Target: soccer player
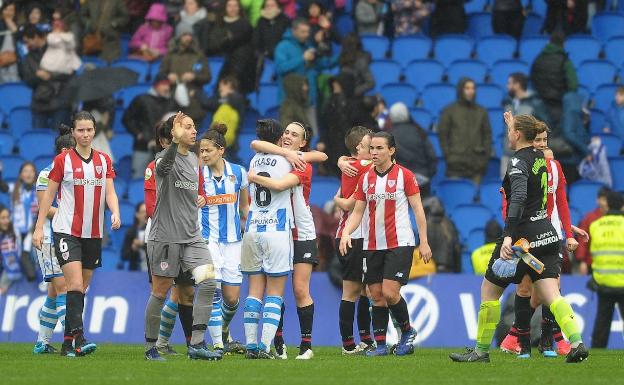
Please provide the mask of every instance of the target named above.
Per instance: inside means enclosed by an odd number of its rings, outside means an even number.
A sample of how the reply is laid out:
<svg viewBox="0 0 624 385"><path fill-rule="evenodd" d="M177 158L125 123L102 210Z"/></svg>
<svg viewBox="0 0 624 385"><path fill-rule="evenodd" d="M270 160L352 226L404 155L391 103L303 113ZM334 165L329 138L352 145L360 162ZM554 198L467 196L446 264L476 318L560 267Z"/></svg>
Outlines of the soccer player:
<svg viewBox="0 0 624 385"><path fill-rule="evenodd" d="M33 235L33 245L39 250L43 249L44 227L54 198L58 191L59 206L52 222L55 255L63 272L67 287L65 332L61 355L68 356L83 356L96 351L96 344L88 342L84 335L83 326L84 294L91 280L94 270L101 266L101 241L103 230L105 201L111 212L112 230L120 228L119 205L113 182L115 174L111 160L107 155L94 150L91 146L95 133L95 120L91 114L85 111L81 111L74 114L71 132L76 142L76 147L55 157L53 166L48 176L48 186L40 206L37 223Z"/></svg>
<svg viewBox="0 0 624 385"><path fill-rule="evenodd" d="M223 158L226 146L225 136L228 129L225 124L215 123L200 140L200 154L203 164L202 170L207 201L201 212L202 236L208 246L214 263L217 288L214 298L212 313L208 326L215 350L238 353L245 353L245 347L239 342L230 340L229 326L239 306L240 286L242 282L241 263L241 220L246 220L249 209L247 171L242 166L229 162Z"/></svg>
<svg viewBox="0 0 624 385"><path fill-rule="evenodd" d="M193 310L193 321L191 341L188 347L188 356L192 359L219 360L223 356L219 353L208 350L204 340L204 336L212 309L212 304L215 288L214 271L209 251L201 236L197 207L200 200L199 159L190 149L195 143L197 134L193 120L180 112L174 118L172 132L172 143L167 149L157 154L155 171L157 187L157 198L149 238L148 249L149 261L152 274L152 291L146 307L145 318L146 360L164 361L155 347L159 331L160 317L167 293L180 272L190 272L197 287Z"/></svg>
<svg viewBox="0 0 624 385"><path fill-rule="evenodd" d="M245 233L243 237L241 271L249 277L249 293L245 301L244 314L244 324L246 339L246 358L275 359L274 355L269 350L280 320L284 289L287 277L292 270L292 230L294 224L289 190L277 191L259 185L254 182L256 175L279 179L291 172L292 167L284 157L270 154L259 153L252 158L249 174L251 205L247 219ZM277 121L270 119L257 120L256 129L258 139L276 144L282 136L283 130ZM258 324L262 313L263 323L261 339L259 345L257 340Z"/></svg>
<svg viewBox="0 0 624 385"><path fill-rule="evenodd" d="M465 353L455 353L450 355L451 360L458 362L489 362L489 350L493 335L500 318L500 298L505 288L511 283L519 283L525 274L529 274L535 286L536 292L544 305L549 306L557 321L572 343L572 349L567 356L567 362L580 362L585 360L589 354L582 341L579 327L571 307L560 294L557 278L559 277L559 238L547 214L548 185L547 164L542 152L534 148L532 144L537 134L547 130L547 126L530 115L518 115L508 126L508 136L510 147L516 151L511 159L503 182L504 196L507 197L505 224L503 235L494 251L481 287L481 303L478 316L477 344L475 349L468 348ZM524 262L517 259L512 260L514 256L513 243L522 238L529 241L532 254L545 265L541 274L530 268ZM509 121L511 113L505 112L505 119Z"/></svg>
<svg viewBox="0 0 624 385"><path fill-rule="evenodd" d="M314 311L314 303L310 293L310 281L313 267L318 264L316 238L316 231L309 205L313 169L311 163L305 163L303 168L294 167L292 171L280 179L263 176L255 175L255 183L276 191L283 191L292 189L292 205L295 224L293 231L293 249L294 253L292 281L300 327L301 339L297 359L311 359L314 355L312 348L312 334ZM281 139L281 147L271 143L256 140L252 142L252 148L259 152L282 155L288 159L294 158L292 163L296 164L299 159L308 162L323 162L328 159L326 154L316 151L310 151L309 145L312 134L312 129L298 122L292 122L285 129ZM287 350L282 336L283 322L285 307L282 302L281 317L276 334L275 343L277 356L282 359L287 359Z"/></svg>
<svg viewBox="0 0 624 385"><path fill-rule="evenodd" d="M377 345L375 350L367 352L368 356L387 356L386 335L390 311L400 325L402 335L394 353L399 356L413 353L416 331L412 328L406 303L400 294L400 288L407 283L412 263L415 239L409 216L409 206L414 211L420 238L419 250L421 258L428 264L432 254L427 239L426 220L416 179L412 172L394 162L396 147L394 137L388 132L378 132L371 136L370 151L374 166L361 176L354 194L357 201L343 230L339 248L342 255L346 255L349 248L353 248L351 235L361 223L364 235L363 246L366 267L364 281L368 286L373 302L372 317L373 331Z"/></svg>
<svg viewBox="0 0 624 385"><path fill-rule="evenodd" d="M57 207L51 207L43 227L44 232L41 250L37 250L38 260L44 281L49 283L47 297L43 306L39 313L39 332L36 344L32 352L36 354L55 353L56 349L49 343L57 322L60 321L62 326L65 327L66 301L67 286L62 271L54 253L52 237L52 219L57 211ZM76 142L71 133L71 128L62 124L60 128L60 134L55 140L55 151L57 155L73 149ZM53 167L53 162L39 173L36 184L37 198L38 202L42 202L48 185L49 174Z"/></svg>

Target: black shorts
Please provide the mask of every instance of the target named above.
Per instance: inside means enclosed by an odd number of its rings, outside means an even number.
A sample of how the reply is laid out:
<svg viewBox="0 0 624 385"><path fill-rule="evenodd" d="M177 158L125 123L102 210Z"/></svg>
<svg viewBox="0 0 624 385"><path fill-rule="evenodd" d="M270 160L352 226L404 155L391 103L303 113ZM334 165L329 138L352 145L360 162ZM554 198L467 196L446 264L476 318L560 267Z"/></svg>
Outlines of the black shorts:
<svg viewBox="0 0 624 385"><path fill-rule="evenodd" d="M363 251L363 239L351 239L352 248L348 250L346 255L341 255L339 249L340 239L335 239L336 252L342 268L342 277L343 281L350 281L362 283L363 279L363 266L364 262Z"/></svg>
<svg viewBox="0 0 624 385"><path fill-rule="evenodd" d="M364 282L367 284L381 283L384 279L396 281L403 285L407 284L412 264L414 248L414 246L405 246L384 250L367 250L363 252L365 260L364 271Z"/></svg>
<svg viewBox="0 0 624 385"><path fill-rule="evenodd" d="M516 284L520 283L525 275L529 275L533 282L543 279L550 278L558 278L561 271L560 242L556 232L549 221L540 221L520 225L518 232L531 243L530 252L534 256L544 264L544 270L540 275L522 261L519 261L515 276L507 278L502 278L495 275L492 270L493 263L499 258L503 240L502 237L498 239L494 250L489 262L485 277L488 281L500 287L505 288L510 284Z"/></svg>
<svg viewBox="0 0 624 385"><path fill-rule="evenodd" d="M293 247L294 251L293 264L305 263L314 265L315 266L319 264L317 249L316 238L315 240L297 241L298 240L293 241Z"/></svg>
<svg viewBox="0 0 624 385"><path fill-rule="evenodd" d="M183 272L181 268L178 276L174 280L174 285L194 286L195 284L191 271ZM149 253L146 253L147 262L147 266L148 280L151 285L152 282L152 276L150 258Z"/></svg>
<svg viewBox="0 0 624 385"><path fill-rule="evenodd" d="M55 254L59 264L61 267L70 262L81 262L83 269L95 270L97 268L101 267L102 243L101 238L81 238L70 235L58 233L54 233L54 242Z"/></svg>

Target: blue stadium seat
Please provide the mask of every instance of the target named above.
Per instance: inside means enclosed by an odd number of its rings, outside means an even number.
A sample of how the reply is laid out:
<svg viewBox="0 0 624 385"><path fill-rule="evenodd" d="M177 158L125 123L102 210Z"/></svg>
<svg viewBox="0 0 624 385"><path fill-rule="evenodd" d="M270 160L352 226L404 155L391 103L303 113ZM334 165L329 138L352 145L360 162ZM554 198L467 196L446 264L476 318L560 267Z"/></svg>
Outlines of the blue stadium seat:
<svg viewBox="0 0 624 385"><path fill-rule="evenodd" d="M496 62L500 60L505 60L512 59L517 47L516 40L509 36L505 35L496 35L482 38L476 42L476 55L479 60L491 67Z"/></svg>
<svg viewBox="0 0 624 385"><path fill-rule="evenodd" d="M448 84L433 84L426 86L422 94L422 99L423 107L431 112L436 118L444 108L449 104L455 101L457 96L455 87Z"/></svg>
<svg viewBox="0 0 624 385"><path fill-rule="evenodd" d="M576 92L581 97L583 106L587 106L591 100L592 92L587 86L580 84L579 85Z"/></svg>
<svg viewBox="0 0 624 385"><path fill-rule="evenodd" d="M617 68L611 63L605 60L586 60L577 69L577 74L580 84L587 86L593 93L600 85L613 83L614 80L617 73Z"/></svg>
<svg viewBox="0 0 624 385"><path fill-rule="evenodd" d="M584 180L580 180L569 186L569 195L568 197L569 205L578 208L583 215L592 210L593 210L594 206L593 202L595 202L597 196L598 190L602 187L601 183Z"/></svg>
<svg viewBox="0 0 624 385"><path fill-rule="evenodd" d="M101 271L117 271L117 265L121 260L121 252L112 247L103 247L102 250L102 264ZM121 227L120 229L115 231L111 233L111 235L121 231Z"/></svg>
<svg viewBox="0 0 624 385"><path fill-rule="evenodd" d="M122 179L126 181L131 180L132 176L132 155L127 155L122 157L114 157L115 166L115 170L117 177L116 179Z"/></svg>
<svg viewBox="0 0 624 385"><path fill-rule="evenodd" d="M530 68L524 61L516 60L501 60L494 63L490 72L490 82L497 85L502 87L506 87L507 81L510 74L518 72L522 73L528 76L530 72Z"/></svg>
<svg viewBox="0 0 624 385"><path fill-rule="evenodd" d="M392 60L377 60L372 62L369 66L369 68L375 80L375 91L379 92L383 86L387 84L399 82L402 71L401 65L396 62Z"/></svg>
<svg viewBox="0 0 624 385"><path fill-rule="evenodd" d="M19 138L23 133L32 129L32 113L29 107L17 107L19 108L14 108L8 116L8 129L14 138Z"/></svg>
<svg viewBox="0 0 624 385"><path fill-rule="evenodd" d="M616 135L612 134L603 134L599 134L595 136L600 137L602 144L605 146L608 157L618 157L622 148L622 138Z"/></svg>
<svg viewBox="0 0 624 385"><path fill-rule="evenodd" d="M128 201L120 201L119 204L121 218L122 224L126 225L130 225L134 222L135 204L132 203Z"/></svg>
<svg viewBox="0 0 624 385"><path fill-rule="evenodd" d="M598 87L593 94L594 108L598 109L605 112L609 109L614 102L614 98L616 91L622 85L610 84L605 84Z"/></svg>
<svg viewBox="0 0 624 385"><path fill-rule="evenodd" d="M381 93L383 97L386 102L387 106L391 106L397 102L402 102L406 104L408 108L414 106L418 95L417 89L413 86L408 84L400 83L385 84L381 89Z"/></svg>
<svg viewBox="0 0 624 385"><path fill-rule="evenodd" d="M433 122L433 118L430 112L425 109L421 108L411 108L410 113L412 120L417 123L426 130L429 130Z"/></svg>
<svg viewBox="0 0 624 385"><path fill-rule="evenodd" d="M405 68L412 60L426 59L431 51L432 45L432 41L428 37L419 35L410 35L408 36L403 36L395 38L392 45L392 59L400 64Z"/></svg>
<svg viewBox="0 0 624 385"><path fill-rule="evenodd" d="M422 92L426 86L430 84L442 82L445 71L444 66L436 60L424 59L420 60L414 60L408 64L405 70L405 79L407 83L412 85Z"/></svg>
<svg viewBox="0 0 624 385"><path fill-rule="evenodd" d="M120 107L116 107L115 109L115 113L113 123L113 127L112 127L114 132L119 132L123 133L127 132L127 130L123 123L123 117L125 110L125 109Z"/></svg>
<svg viewBox="0 0 624 385"><path fill-rule="evenodd" d="M275 65L273 61L265 57L263 65L263 68L260 79L260 83L272 83L276 81L275 74Z"/></svg>
<svg viewBox="0 0 624 385"><path fill-rule="evenodd" d="M138 84L122 89L115 94L115 99L121 101L121 104L124 109L128 107L134 98L140 95L147 93L152 86L149 84Z"/></svg>
<svg viewBox="0 0 624 385"><path fill-rule="evenodd" d="M476 12L468 14L468 26L466 31L466 35L467 34L475 39L478 39L486 36L490 36L494 34L492 27L492 14L489 12Z"/></svg>
<svg viewBox="0 0 624 385"><path fill-rule="evenodd" d="M208 95L212 95L220 73L224 62L224 57L211 57L208 61L209 66L211 74L211 82L204 84L203 90Z"/></svg>
<svg viewBox="0 0 624 385"><path fill-rule="evenodd" d="M17 155L9 155L0 157L0 162L2 162L3 168L3 179L8 180L13 180L17 178L19 174L19 170L21 166L25 161L21 156Z"/></svg>
<svg viewBox="0 0 624 385"><path fill-rule="evenodd" d="M0 103L0 109L4 115L9 115L12 110L19 107L30 107L32 91L25 83L17 82L13 83L8 83L0 84L0 99L3 103Z"/></svg>
<svg viewBox="0 0 624 385"><path fill-rule="evenodd" d="M482 228L474 228L469 234L465 241L465 245L468 251L471 253L478 248L485 244L485 230Z"/></svg>
<svg viewBox="0 0 624 385"><path fill-rule="evenodd" d="M600 109L592 108L590 111L590 134L599 134L603 133L603 130L606 124L606 117L604 112Z"/></svg>
<svg viewBox="0 0 624 385"><path fill-rule="evenodd" d="M251 108L246 108L244 117L240 132L251 133L255 134L256 130L256 123L261 117L255 109Z"/></svg>
<svg viewBox="0 0 624 385"><path fill-rule="evenodd" d="M255 131L253 134L247 133L240 133L238 139L239 149L237 154L241 162L240 164L246 167L249 165L251 160L256 153L249 147L251 142L256 139Z"/></svg>
<svg viewBox="0 0 624 385"><path fill-rule="evenodd" d="M479 196L481 204L487 207L494 213L500 212L502 205L502 195L500 192L501 185L501 181L497 180L488 180L481 183Z"/></svg>
<svg viewBox="0 0 624 385"><path fill-rule="evenodd" d="M43 155L49 155L54 153L54 143L57 135L50 130L44 129L26 131L19 139L18 148L19 146L19 152L22 157L29 160L33 160L37 157Z"/></svg>
<svg viewBox="0 0 624 385"><path fill-rule="evenodd" d="M534 36L532 37L527 37L520 40L518 51L519 55L519 59L531 65L535 59L550 40L546 37L542 36Z"/></svg>
<svg viewBox="0 0 624 385"><path fill-rule="evenodd" d="M532 11L539 15L540 15L545 18L547 11L547 4L545 0L531 0L531 7Z"/></svg>
<svg viewBox="0 0 624 385"><path fill-rule="evenodd" d="M609 162L613 184L612 188L617 191L624 192L624 157L616 157L611 159L610 157Z"/></svg>
<svg viewBox="0 0 624 385"><path fill-rule="evenodd" d="M122 178L118 177L114 179L114 183L115 191L117 195L120 200L125 199L127 198L128 186L128 185L127 181Z"/></svg>
<svg viewBox="0 0 624 385"><path fill-rule="evenodd" d="M600 53L603 45L596 39L590 35L578 34L576 35L572 35L566 38L565 44L565 48L572 63L577 67L584 61L598 59Z"/></svg>
<svg viewBox="0 0 624 385"><path fill-rule="evenodd" d="M327 201L331 201L340 187L340 181L338 178L328 177L315 177L313 180L313 187L310 194L310 205L316 205L322 209Z"/></svg>
<svg viewBox="0 0 624 385"><path fill-rule="evenodd" d="M451 84L457 84L462 77L467 77L478 83L484 82L488 71L487 65L480 61L467 59L468 60L458 60L453 62L449 67L447 71L448 82Z"/></svg>
<svg viewBox="0 0 624 385"><path fill-rule="evenodd" d="M127 200L134 205L144 201L144 178L137 178L139 179L134 179L129 183L127 193L128 198Z"/></svg>
<svg viewBox="0 0 624 385"><path fill-rule="evenodd" d="M466 179L445 179L439 183L436 189L436 194L443 203L447 213L452 216L456 207L462 204L472 204L476 193L476 188L472 182Z"/></svg>
<svg viewBox="0 0 624 385"><path fill-rule="evenodd" d="M480 228L484 228L487 222L494 217L493 213L487 207L480 204L475 204L471 203L469 204L459 204L449 211L449 215L455 224L457 228L462 241L466 241L471 231Z"/></svg>
<svg viewBox="0 0 624 385"><path fill-rule="evenodd" d="M115 133L110 141L110 147L115 159L121 159L126 156L132 156L133 150L134 138L132 135L125 133Z"/></svg>
<svg viewBox="0 0 624 385"><path fill-rule="evenodd" d="M15 141L13 137L9 132L3 131L1 132L0 133L0 156L11 155L13 151L13 149L15 145Z"/></svg>
<svg viewBox="0 0 624 385"><path fill-rule="evenodd" d="M462 252L461 255L461 271L463 274L472 275L474 274L474 267L472 263L471 254L472 253L466 252Z"/></svg>
<svg viewBox="0 0 624 385"><path fill-rule="evenodd" d="M500 179L501 159L496 157L493 157L488 160L487 170L486 168L486 173L483 178L492 179ZM493 141L493 143L499 143L494 141Z"/></svg>
<svg viewBox="0 0 624 385"><path fill-rule="evenodd" d="M624 36L619 36L610 39L604 46L604 50L606 59L619 66L624 64ZM619 1L620 4L624 4L624 1Z"/></svg>
<svg viewBox="0 0 624 385"><path fill-rule="evenodd" d="M252 107L256 108L260 114L260 115L264 115L268 109L275 106L278 102L278 93L279 91L277 83L260 83L257 95L257 100L254 104L254 96L251 97L252 103L251 102Z"/></svg>
<svg viewBox="0 0 624 385"><path fill-rule="evenodd" d="M336 29L340 36L344 36L349 33L354 31L355 28L353 18L350 14L343 14L338 16L336 20Z"/></svg>
<svg viewBox="0 0 624 385"><path fill-rule="evenodd" d="M492 133L492 137L498 137L505 134L506 130L503 116L504 110L499 107L494 108L488 108L488 114L490 122Z"/></svg>
<svg viewBox="0 0 624 385"><path fill-rule="evenodd" d="M162 60L163 59L158 59L154 61L149 63L148 78L148 80L152 83L154 82L158 74Z"/></svg>
<svg viewBox="0 0 624 385"><path fill-rule="evenodd" d="M525 18L522 33L522 37L527 37L538 36L541 34L541 30L544 23L544 18L538 14L531 12Z"/></svg>
<svg viewBox="0 0 624 385"><path fill-rule="evenodd" d="M120 36L120 58L123 59L127 58L129 53L129 43L131 39L131 35L127 33L122 33Z"/></svg>
<svg viewBox="0 0 624 385"><path fill-rule="evenodd" d="M494 151L494 156L498 158L501 158L503 154L504 144L504 136L502 135L500 136L494 137L493 135L492 140L492 148Z"/></svg>
<svg viewBox="0 0 624 385"><path fill-rule="evenodd" d="M280 106L273 106L267 110L263 117L265 118L269 118L274 119L279 121L279 114Z"/></svg>
<svg viewBox="0 0 624 385"><path fill-rule="evenodd" d="M501 107L503 99L505 94L502 88L497 85L493 84L478 84L476 87L476 99L477 103L487 109L490 108L496 108Z"/></svg>
<svg viewBox="0 0 624 385"><path fill-rule="evenodd" d="M592 32L595 37L602 42L605 43L611 38L622 34L624 30L624 15L617 13L605 12L595 14L592 20Z"/></svg>
<svg viewBox="0 0 624 385"><path fill-rule="evenodd" d="M362 35L361 39L364 51L369 52L374 60L383 59L386 57L386 53L389 51L390 45L389 40L385 37L380 36L376 35Z"/></svg>
<svg viewBox="0 0 624 385"><path fill-rule="evenodd" d="M434 50L435 58L446 66L449 66L453 61L463 59L469 59L473 49L473 40L467 36L461 35L442 35L435 42Z"/></svg>
<svg viewBox="0 0 624 385"><path fill-rule="evenodd" d="M431 143L437 158L443 158L443 154L440 143L439 137L437 133L433 132L428 132L427 135L428 138Z"/></svg>
<svg viewBox="0 0 624 385"><path fill-rule="evenodd" d="M577 226L579 225L581 220L582 220L582 215L580 211L577 208L573 207L569 207L570 215L570 220L572 225L576 225Z"/></svg>
<svg viewBox="0 0 624 385"><path fill-rule="evenodd" d="M437 187L441 181L445 179L446 167L446 162L442 157L438 157L437 162L437 169L435 174L431 180L431 187L434 192L437 190ZM430 135L429 137L430 141L432 138ZM438 145L439 147L439 143L438 141ZM437 140L437 135L436 138Z"/></svg>
<svg viewBox="0 0 624 385"><path fill-rule="evenodd" d="M54 159L53 151L52 151L47 155L41 155L36 157L33 161L34 164L37 171L37 173L49 166L53 163Z"/></svg>
<svg viewBox="0 0 624 385"><path fill-rule="evenodd" d="M129 69L135 72L139 75L138 80L139 83L143 83L147 82L148 75L150 70L150 66L148 62L142 60L134 59L121 59L111 63L111 67L121 67Z"/></svg>
<svg viewBox="0 0 624 385"><path fill-rule="evenodd" d="M469 13L480 12L484 11L489 2L489 0L470 0L464 3L464 9L466 13Z"/></svg>

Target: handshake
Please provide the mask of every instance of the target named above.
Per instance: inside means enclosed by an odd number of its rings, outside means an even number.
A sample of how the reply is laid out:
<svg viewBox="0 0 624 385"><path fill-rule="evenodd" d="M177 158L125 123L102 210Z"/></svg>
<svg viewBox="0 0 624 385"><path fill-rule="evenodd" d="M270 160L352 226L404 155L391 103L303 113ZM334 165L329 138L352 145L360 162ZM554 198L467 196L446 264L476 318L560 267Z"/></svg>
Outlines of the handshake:
<svg viewBox="0 0 624 385"><path fill-rule="evenodd" d="M492 270L495 275L501 278L508 278L513 277L516 273L517 265L521 259L531 268L540 274L544 271L544 264L535 257L529 252L529 242L525 239L521 237L512 247L514 258L507 260L499 258L493 263Z"/></svg>

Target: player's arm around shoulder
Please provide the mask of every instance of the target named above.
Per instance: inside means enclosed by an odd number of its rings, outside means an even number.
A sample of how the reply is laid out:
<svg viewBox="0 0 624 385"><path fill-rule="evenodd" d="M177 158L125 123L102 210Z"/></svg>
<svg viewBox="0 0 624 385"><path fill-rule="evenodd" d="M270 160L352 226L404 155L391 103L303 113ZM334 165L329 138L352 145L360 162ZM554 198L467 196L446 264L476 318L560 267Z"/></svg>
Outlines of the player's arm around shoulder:
<svg viewBox="0 0 624 385"><path fill-rule="evenodd" d="M248 173L248 178L250 182L255 183L272 190L279 191L284 191L298 185L300 182L299 177L293 173L289 173L280 179L276 179L256 174L254 170L250 169Z"/></svg>

